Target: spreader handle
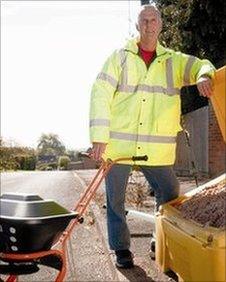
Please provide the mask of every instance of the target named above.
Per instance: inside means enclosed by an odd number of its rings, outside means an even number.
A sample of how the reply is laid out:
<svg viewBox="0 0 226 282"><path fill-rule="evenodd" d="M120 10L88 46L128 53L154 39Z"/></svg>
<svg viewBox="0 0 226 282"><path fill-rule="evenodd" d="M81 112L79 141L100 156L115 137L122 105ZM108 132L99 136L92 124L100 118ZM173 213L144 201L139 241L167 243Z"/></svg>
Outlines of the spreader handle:
<svg viewBox="0 0 226 282"><path fill-rule="evenodd" d="M142 156L133 156L132 159L134 161L147 161L148 160L148 156L146 155Z"/></svg>

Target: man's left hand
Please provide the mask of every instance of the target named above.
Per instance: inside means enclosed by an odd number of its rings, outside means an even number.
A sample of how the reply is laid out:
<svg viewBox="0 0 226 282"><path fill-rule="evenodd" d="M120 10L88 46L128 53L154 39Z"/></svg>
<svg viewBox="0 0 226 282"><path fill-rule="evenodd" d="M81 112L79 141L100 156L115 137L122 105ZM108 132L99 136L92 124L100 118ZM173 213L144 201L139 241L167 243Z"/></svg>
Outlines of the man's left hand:
<svg viewBox="0 0 226 282"><path fill-rule="evenodd" d="M211 79L208 77L202 77L197 84L197 87L199 91L200 95L208 98L213 94L213 88Z"/></svg>

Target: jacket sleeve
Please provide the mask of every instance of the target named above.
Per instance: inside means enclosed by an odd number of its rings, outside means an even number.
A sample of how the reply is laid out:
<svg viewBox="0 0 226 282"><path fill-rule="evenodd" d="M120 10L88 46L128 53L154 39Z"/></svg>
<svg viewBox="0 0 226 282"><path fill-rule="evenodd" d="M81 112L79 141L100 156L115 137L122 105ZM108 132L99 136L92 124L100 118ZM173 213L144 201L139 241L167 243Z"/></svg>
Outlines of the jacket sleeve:
<svg viewBox="0 0 226 282"><path fill-rule="evenodd" d="M197 84L201 78L207 76L211 78L213 78L215 70L215 68L211 62L205 59L202 60L194 56L183 54L181 54L181 67L182 67L181 71L182 77L181 76L183 86Z"/></svg>
<svg viewBox="0 0 226 282"><path fill-rule="evenodd" d="M104 65L101 71L98 75L96 80L92 88L91 94L90 107L90 141L95 142L108 143L109 139L110 120L111 114L111 104L116 90L118 85L119 76L120 72L119 67L119 59L116 50L107 60Z"/></svg>

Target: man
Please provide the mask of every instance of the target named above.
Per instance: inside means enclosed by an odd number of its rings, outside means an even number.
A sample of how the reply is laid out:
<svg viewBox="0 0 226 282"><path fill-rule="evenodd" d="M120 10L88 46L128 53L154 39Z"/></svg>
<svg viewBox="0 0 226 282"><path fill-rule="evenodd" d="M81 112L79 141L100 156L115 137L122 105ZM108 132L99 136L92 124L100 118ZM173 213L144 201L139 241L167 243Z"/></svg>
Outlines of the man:
<svg viewBox="0 0 226 282"><path fill-rule="evenodd" d="M209 98L212 92L211 79L214 73L214 68L209 61L200 59L165 48L157 41L162 28L162 22L160 13L154 5L143 5L139 14L137 26L139 38L130 40L123 49L115 51L107 60L92 89L90 116L90 133L93 146L92 155L95 160L132 156L148 155L148 161L137 162L149 183L155 191L156 207L177 197L179 192L179 184L172 169L175 159L176 139L177 133L181 130L180 121L180 89L185 85L197 84L200 94ZM123 268L133 267L133 256L130 250L130 235L126 222L124 205L125 195L125 189L131 168L134 163L130 162L114 165L106 179L107 211L108 235L110 248L116 252L116 266Z"/></svg>

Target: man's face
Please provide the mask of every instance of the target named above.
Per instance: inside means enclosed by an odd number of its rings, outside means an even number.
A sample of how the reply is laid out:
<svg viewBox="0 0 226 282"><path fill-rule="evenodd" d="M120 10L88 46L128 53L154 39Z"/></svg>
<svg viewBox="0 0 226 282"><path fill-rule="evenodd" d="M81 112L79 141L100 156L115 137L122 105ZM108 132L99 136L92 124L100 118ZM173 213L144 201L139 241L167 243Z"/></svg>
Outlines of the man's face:
<svg viewBox="0 0 226 282"><path fill-rule="evenodd" d="M148 40L157 41L160 33L161 32L162 24L161 18L157 11L153 8L150 8L143 10L140 14L137 27L137 28L140 33L141 38Z"/></svg>

